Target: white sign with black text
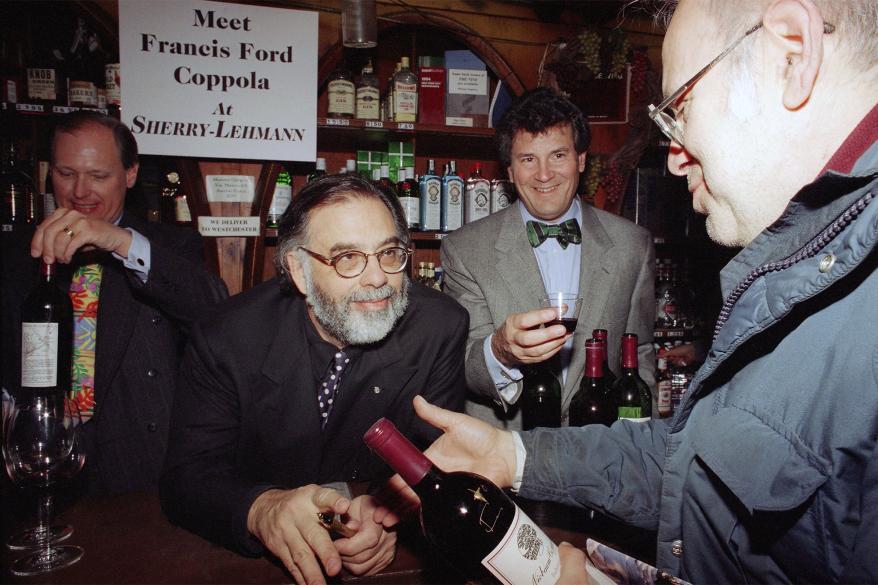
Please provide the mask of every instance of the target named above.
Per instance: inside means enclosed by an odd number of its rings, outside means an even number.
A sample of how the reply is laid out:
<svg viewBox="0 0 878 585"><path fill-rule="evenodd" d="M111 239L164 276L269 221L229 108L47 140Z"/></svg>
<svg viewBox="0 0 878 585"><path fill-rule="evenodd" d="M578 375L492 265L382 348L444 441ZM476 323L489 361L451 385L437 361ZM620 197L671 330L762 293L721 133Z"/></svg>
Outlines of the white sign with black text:
<svg viewBox="0 0 878 585"><path fill-rule="evenodd" d="M122 85L122 119L136 135L140 152L147 154L219 158L314 161L316 157L317 73L318 12L195 0L178 0L158 3L139 0L119 0L120 54Z"/></svg>

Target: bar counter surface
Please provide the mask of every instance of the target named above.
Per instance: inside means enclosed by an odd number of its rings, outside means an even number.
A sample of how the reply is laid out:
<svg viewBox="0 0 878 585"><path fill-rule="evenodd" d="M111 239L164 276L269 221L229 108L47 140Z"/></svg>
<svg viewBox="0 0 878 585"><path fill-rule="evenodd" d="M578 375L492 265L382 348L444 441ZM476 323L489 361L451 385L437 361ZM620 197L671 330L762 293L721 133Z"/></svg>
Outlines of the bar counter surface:
<svg viewBox="0 0 878 585"><path fill-rule="evenodd" d="M65 544L80 545L86 550L82 560L70 567L35 577L14 577L9 571L9 563L18 555L3 547L2 583L127 584L172 584L229 583L254 584L293 583L292 578L276 560L265 558L248 558L219 546L170 523L162 513L157 494L127 494L113 497L83 497L60 509L57 521L73 524L74 534ZM655 542L654 535L623 526L606 518L593 517L586 511L542 502L518 501L523 509L539 524L555 542L566 541L583 548L588 537L593 538L649 562L653 560ZM460 583L460 579L439 562L426 546L413 521L401 527L396 559L378 575L358 578L344 573L329 583L398 584L425 584ZM13 528L4 521L4 533ZM24 516L32 522L33 516Z"/></svg>

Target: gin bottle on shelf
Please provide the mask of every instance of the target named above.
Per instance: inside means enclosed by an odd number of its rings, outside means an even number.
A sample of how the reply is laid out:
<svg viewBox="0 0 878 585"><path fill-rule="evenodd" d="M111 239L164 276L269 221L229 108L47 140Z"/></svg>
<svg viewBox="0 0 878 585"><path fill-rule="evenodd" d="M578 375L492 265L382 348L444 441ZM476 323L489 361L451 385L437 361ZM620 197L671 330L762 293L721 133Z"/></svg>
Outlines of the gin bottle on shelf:
<svg viewBox="0 0 878 585"><path fill-rule="evenodd" d="M511 182L507 180L494 178L491 181L490 213L495 213L509 206L514 198L514 188Z"/></svg>
<svg viewBox="0 0 878 585"><path fill-rule="evenodd" d="M394 75L393 82L393 120L397 122L416 122L418 109L418 80L417 76L409 67L409 61L408 57L401 57L400 70Z"/></svg>
<svg viewBox="0 0 878 585"><path fill-rule="evenodd" d="M380 117L379 105L380 107L380 95L378 78L374 74L373 67L370 59L362 70L360 75L357 80L356 89L356 118L366 120L378 120Z"/></svg>
<svg viewBox="0 0 878 585"><path fill-rule="evenodd" d="M350 74L343 62L331 75L328 83L327 90L328 101L327 106L327 116L331 118L351 118L355 115L356 99L355 87Z"/></svg>
<svg viewBox="0 0 878 585"><path fill-rule="evenodd" d="M466 182L465 193L464 199L465 203L464 222L470 223L486 217L490 214L490 182L481 175L481 167L480 163L476 163L474 169Z"/></svg>
<svg viewBox="0 0 878 585"><path fill-rule="evenodd" d="M442 193L442 181L440 177L436 175L435 168L435 159L429 159L426 173L421 176L419 181L420 201L420 224L422 230L439 230L441 225Z"/></svg>
<svg viewBox="0 0 878 585"><path fill-rule="evenodd" d="M397 192L405 217L407 225L410 230L420 230L420 200L418 196L418 185L413 179L414 172L412 166L399 169L400 180L397 184Z"/></svg>
<svg viewBox="0 0 878 585"><path fill-rule="evenodd" d="M453 160L448 163L447 171L442 179L441 206L441 229L446 232L455 230L461 227L463 223L463 206L464 180L456 174L456 164Z"/></svg>

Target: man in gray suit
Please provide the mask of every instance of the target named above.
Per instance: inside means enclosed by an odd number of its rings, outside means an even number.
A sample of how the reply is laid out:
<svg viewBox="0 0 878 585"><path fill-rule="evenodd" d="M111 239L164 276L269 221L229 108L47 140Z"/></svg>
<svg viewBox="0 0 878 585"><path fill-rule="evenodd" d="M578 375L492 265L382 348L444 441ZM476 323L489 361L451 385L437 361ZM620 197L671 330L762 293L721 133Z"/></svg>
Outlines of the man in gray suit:
<svg viewBox="0 0 878 585"><path fill-rule="evenodd" d="M621 334L630 332L638 334L640 376L651 386L654 379L654 353L651 345L655 310L654 287L654 250L650 233L620 217L585 204L576 196L579 178L584 169L590 134L585 117L575 105L549 88L539 88L523 94L506 113L497 131L500 157L519 196L518 203L494 215L461 228L444 239L441 250L446 291L470 312L470 326L466 355L466 379L471 392L466 412L503 428L521 429L521 408L517 406L523 388L522 366L543 363L557 355L554 369L562 382L562 424L566 424L568 405L580 382L584 365L584 343L595 327L608 329L609 365L618 370ZM584 299L576 330L570 335L562 325L543 326L555 317L553 309L539 309L539 299L549 291L576 293Z"/></svg>

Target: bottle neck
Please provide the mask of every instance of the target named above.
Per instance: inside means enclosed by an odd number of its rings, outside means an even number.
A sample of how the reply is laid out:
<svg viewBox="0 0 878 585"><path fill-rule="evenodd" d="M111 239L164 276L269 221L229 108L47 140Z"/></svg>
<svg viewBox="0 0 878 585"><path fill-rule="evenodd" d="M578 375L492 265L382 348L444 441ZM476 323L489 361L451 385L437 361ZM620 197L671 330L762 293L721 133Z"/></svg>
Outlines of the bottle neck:
<svg viewBox="0 0 878 585"><path fill-rule="evenodd" d="M624 334L622 342L622 369L637 369L638 365L637 344L637 336L634 334Z"/></svg>
<svg viewBox="0 0 878 585"><path fill-rule="evenodd" d="M585 346L586 356L585 376L591 378L603 378L603 363L604 359L602 347L599 342L588 341Z"/></svg>
<svg viewBox="0 0 878 585"><path fill-rule="evenodd" d="M443 473L433 466L432 462L400 432L390 420L382 418L369 429L364 436L364 441L370 449L378 455L410 486L415 487L429 474L435 475Z"/></svg>

